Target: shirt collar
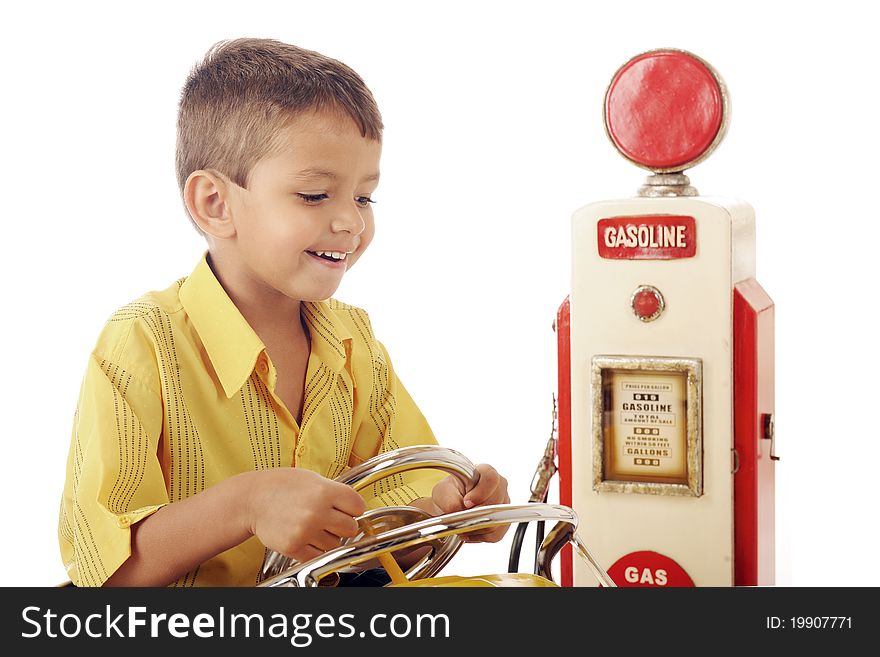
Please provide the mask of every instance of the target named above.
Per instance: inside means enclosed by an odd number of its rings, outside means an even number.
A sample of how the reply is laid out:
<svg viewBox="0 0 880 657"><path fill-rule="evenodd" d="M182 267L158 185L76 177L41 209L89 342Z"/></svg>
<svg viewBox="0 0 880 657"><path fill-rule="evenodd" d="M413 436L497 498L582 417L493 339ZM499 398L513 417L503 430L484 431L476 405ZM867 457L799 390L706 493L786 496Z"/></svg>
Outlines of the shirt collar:
<svg viewBox="0 0 880 657"><path fill-rule="evenodd" d="M337 374L342 370L350 354L352 335L351 331L339 318L333 308L333 300L325 301L302 301L302 315L309 327L312 349L313 353Z"/></svg>
<svg viewBox="0 0 880 657"><path fill-rule="evenodd" d="M242 386L252 372L259 354L266 348L223 289L210 267L205 254L189 277L185 280L180 289L180 299L203 344L227 397L232 397Z"/></svg>
<svg viewBox="0 0 880 657"><path fill-rule="evenodd" d="M258 357L266 347L228 296L209 266L206 253L180 288L180 299L202 342L226 395L230 398L239 391L253 371ZM313 353L337 374L344 367L350 349L351 331L337 318L330 301L302 302L302 315L309 327Z"/></svg>

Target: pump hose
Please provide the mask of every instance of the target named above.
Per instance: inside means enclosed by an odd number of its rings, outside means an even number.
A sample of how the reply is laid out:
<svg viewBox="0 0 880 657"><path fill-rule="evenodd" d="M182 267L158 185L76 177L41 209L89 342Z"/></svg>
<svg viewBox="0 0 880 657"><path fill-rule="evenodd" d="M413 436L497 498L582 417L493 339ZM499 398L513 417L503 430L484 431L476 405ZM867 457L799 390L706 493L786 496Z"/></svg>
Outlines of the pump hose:
<svg viewBox="0 0 880 657"><path fill-rule="evenodd" d="M516 528L513 538L509 556L508 569L509 574L519 572L519 566L523 540L529 523L519 523ZM539 521L536 525L535 558L535 562L533 572L537 573L537 555L544 538L544 521ZM546 503L547 499L546 493L540 501ZM530 500L530 502L536 502L539 500Z"/></svg>
<svg viewBox="0 0 880 657"><path fill-rule="evenodd" d="M557 412L556 396L553 394L553 419L550 436L545 447L543 456L537 467L530 486L531 495L529 499L529 503L546 503L548 498L549 481L558 469L555 463L556 452ZM519 572L519 564L524 536L529 523L519 523L514 534L509 557L508 572L513 573ZM535 558L533 572L538 575L538 553L544 538L544 521L539 521L536 525Z"/></svg>
<svg viewBox="0 0 880 657"><path fill-rule="evenodd" d="M508 566L508 573L515 573L519 572L519 562L523 539L528 523L519 523L516 528L511 547Z"/></svg>

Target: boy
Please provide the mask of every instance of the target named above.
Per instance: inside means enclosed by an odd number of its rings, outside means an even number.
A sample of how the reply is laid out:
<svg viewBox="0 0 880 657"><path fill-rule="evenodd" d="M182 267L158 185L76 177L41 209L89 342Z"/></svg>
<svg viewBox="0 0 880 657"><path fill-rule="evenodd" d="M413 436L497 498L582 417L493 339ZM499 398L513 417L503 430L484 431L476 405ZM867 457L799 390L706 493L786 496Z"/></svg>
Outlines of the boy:
<svg viewBox="0 0 880 657"><path fill-rule="evenodd" d="M364 500L349 487L331 480L347 468L383 451L435 441L427 423L393 371L386 349L373 335L366 312L329 298L373 238L372 196L378 183L382 125L374 99L358 75L345 65L321 55L272 40L242 39L216 44L191 73L182 92L178 118L177 173L184 204L209 249L191 275L163 291L150 293L116 312L107 323L90 358L77 407L59 525L61 552L71 580L76 586L256 585L267 547L298 560L310 559L357 533L356 518L369 506L412 504L434 514L507 501L507 482L489 465L478 465L480 479L472 491L461 490L456 479L425 471L379 481ZM469 540L499 541L507 528L495 528Z"/></svg>

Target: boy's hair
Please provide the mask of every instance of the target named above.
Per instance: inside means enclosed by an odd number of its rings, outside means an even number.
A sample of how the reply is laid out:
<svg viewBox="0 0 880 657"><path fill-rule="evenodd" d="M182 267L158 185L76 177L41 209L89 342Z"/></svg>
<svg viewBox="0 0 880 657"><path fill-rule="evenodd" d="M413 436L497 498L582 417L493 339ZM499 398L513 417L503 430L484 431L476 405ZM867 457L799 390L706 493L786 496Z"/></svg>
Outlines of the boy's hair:
<svg viewBox="0 0 880 657"><path fill-rule="evenodd" d="M351 116L365 138L381 140L383 125L376 102L360 76L345 64L315 52L270 39L242 38L217 42L211 47L202 61L192 69L181 92L177 125L176 172L182 197L187 177L194 171L201 169L216 169L242 188L247 188L250 171L259 160L272 155L279 146L281 130L303 111L327 109Z"/></svg>

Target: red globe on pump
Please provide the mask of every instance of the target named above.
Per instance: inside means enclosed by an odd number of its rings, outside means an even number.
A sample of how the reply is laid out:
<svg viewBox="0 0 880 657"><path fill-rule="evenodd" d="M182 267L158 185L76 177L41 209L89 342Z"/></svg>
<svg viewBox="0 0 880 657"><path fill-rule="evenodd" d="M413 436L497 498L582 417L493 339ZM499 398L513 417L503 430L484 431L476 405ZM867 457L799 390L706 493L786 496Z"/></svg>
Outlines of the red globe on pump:
<svg viewBox="0 0 880 657"><path fill-rule="evenodd" d="M728 123L727 94L719 77L706 63L690 53L673 50L657 50L634 57L615 74L606 95L605 122L607 133L621 154L637 165L656 172L680 172L707 157L724 136Z"/></svg>
<svg viewBox="0 0 880 657"><path fill-rule="evenodd" d="M728 92L718 73L703 59L683 50L661 49L636 55L613 75L605 96L605 132L624 158L651 173L634 198L594 202L576 211L572 218L572 275L570 296L561 304L556 322L559 351L559 461L560 501L577 511L595 556L619 586L701 586L772 585L774 581L774 389L773 370L774 304L755 279L755 212L748 204L726 198L700 196L683 171L705 159L723 139L729 122ZM589 570L564 552L561 571L563 585L590 586L597 584Z"/></svg>

